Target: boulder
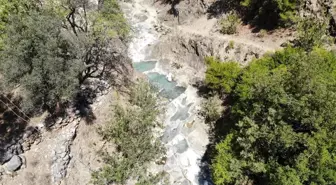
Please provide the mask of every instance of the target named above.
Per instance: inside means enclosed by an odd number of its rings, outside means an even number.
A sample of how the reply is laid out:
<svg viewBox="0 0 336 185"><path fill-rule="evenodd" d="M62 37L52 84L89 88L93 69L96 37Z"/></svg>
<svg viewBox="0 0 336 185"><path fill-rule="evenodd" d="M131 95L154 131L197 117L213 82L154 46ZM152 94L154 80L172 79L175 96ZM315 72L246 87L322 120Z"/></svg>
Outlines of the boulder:
<svg viewBox="0 0 336 185"><path fill-rule="evenodd" d="M145 14L139 13L140 14L136 14L135 17L141 22L143 22L147 20L148 18Z"/></svg>
<svg viewBox="0 0 336 185"><path fill-rule="evenodd" d="M17 170L21 167L22 163L22 161L20 157L16 155L15 155L6 163L4 164L6 165L4 165L7 171L9 172L13 172Z"/></svg>

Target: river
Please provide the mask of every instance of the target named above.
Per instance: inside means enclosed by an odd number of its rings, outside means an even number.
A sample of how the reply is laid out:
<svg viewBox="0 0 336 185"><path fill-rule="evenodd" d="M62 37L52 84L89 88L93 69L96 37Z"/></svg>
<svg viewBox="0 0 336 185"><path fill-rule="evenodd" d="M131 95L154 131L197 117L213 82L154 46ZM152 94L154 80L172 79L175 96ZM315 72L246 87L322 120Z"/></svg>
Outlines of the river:
<svg viewBox="0 0 336 185"><path fill-rule="evenodd" d="M153 165L152 171L161 171L163 170L169 174L170 184L179 185L206 185L210 183L202 177L201 160L208 144L208 128L203 119L198 114L200 108L200 104L202 99L198 96L197 91L193 86L188 84L180 85L177 77L175 77L176 81L172 79L170 71L167 71L160 67L163 61L159 58L150 58L151 55L150 46L160 42L160 33L156 32L154 26L159 23L157 19L157 14L155 9L150 4L140 0L134 0L130 2L125 2L121 4L123 10L132 28L132 32L133 36L129 46L129 55L133 62L134 68L139 72L146 74L151 84L155 85L160 91L160 95L168 100L165 106L165 110L163 122L164 127L162 136L162 140L167 150L167 162L163 165Z"/></svg>

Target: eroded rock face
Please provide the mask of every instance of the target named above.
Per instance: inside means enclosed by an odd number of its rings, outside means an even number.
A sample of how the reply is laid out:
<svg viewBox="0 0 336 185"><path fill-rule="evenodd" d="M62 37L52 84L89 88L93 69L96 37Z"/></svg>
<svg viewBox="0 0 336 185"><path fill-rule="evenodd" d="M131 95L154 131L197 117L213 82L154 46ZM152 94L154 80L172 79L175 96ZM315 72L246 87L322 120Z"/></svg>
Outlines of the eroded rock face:
<svg viewBox="0 0 336 185"><path fill-rule="evenodd" d="M192 35L172 33L171 35L165 36L165 38L150 49L154 50L151 52L153 58L168 59L171 61L179 62L180 61L187 65L195 68L199 68L200 66L204 65L204 57L213 56L218 58L223 61L227 60L231 60L240 62L241 64L245 64L253 58L257 58L266 51L259 46L249 45L243 43L231 41L230 39L220 38L208 36L208 37L203 36L194 34Z"/></svg>

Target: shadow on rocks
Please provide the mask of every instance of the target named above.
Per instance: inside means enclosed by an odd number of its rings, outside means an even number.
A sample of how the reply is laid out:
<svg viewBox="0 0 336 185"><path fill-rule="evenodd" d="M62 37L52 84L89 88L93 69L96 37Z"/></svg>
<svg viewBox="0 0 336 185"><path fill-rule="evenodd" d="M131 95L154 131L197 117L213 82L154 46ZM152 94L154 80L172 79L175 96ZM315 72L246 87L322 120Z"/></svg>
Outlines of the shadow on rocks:
<svg viewBox="0 0 336 185"><path fill-rule="evenodd" d="M61 104L57 105L51 112L53 113L47 116L44 121L44 125L47 131L51 131L54 128L60 127L64 124L65 124L69 123L73 121L78 117L85 120L86 124L93 124L96 117L94 114L91 106L97 96L98 87L94 88L92 88L88 86L84 87L76 94L72 103L68 102Z"/></svg>
<svg viewBox="0 0 336 185"><path fill-rule="evenodd" d="M196 88L198 90L197 92L198 96L203 97L201 98L206 98L210 96L211 96L212 93L210 88L206 85L204 81L200 80L198 80L191 85Z"/></svg>
<svg viewBox="0 0 336 185"><path fill-rule="evenodd" d="M16 145L18 141L22 139L24 133L27 126L27 122L29 121L29 117L28 117L21 111L20 106L21 99L15 97L11 94L4 94L0 96L0 153L0 165L10 160L13 155L18 155L22 153L21 145Z"/></svg>
<svg viewBox="0 0 336 185"><path fill-rule="evenodd" d="M227 95L223 95L223 106L228 108L222 113L222 117L215 122L206 122L209 126L208 136L209 138L209 143L206 148L206 150L201 160L199 165L201 170L198 175L199 184L204 185L215 185L212 181L211 174L211 165L214 158L216 154L216 144L220 142L230 131L234 126L235 121L230 115L230 110L229 108L232 103L232 97ZM198 89L198 94L200 97L207 98L213 96L213 93L209 87L202 81L197 81L192 85Z"/></svg>
<svg viewBox="0 0 336 185"><path fill-rule="evenodd" d="M211 173L212 158L213 160L216 154L216 144L220 142L228 134L233 127L234 125L234 121L230 118L229 113L229 111L225 111L220 119L213 123L209 123L210 127L208 135L209 135L209 143L206 148L206 150L203 156L202 157L200 164L200 168L201 170L199 174L199 183L203 185L211 185L215 184L212 182Z"/></svg>
<svg viewBox="0 0 336 185"><path fill-rule="evenodd" d="M75 104L74 104L76 111L76 115L78 115L85 120L86 124L90 124L89 125L93 124L96 119L96 117L93 112L91 105L93 104L94 100L97 96L96 90L89 87L82 90L82 91L78 93L75 99Z"/></svg>

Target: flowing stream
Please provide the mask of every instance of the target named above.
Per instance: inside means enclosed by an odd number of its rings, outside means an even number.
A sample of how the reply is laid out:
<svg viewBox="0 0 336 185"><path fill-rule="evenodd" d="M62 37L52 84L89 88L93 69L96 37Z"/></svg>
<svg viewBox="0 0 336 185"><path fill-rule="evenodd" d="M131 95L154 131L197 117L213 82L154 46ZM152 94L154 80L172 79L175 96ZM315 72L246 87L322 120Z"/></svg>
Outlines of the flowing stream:
<svg viewBox="0 0 336 185"><path fill-rule="evenodd" d="M178 81L173 81L169 75L169 71L163 70L160 66L160 58L149 59L150 53L147 47L160 41L160 34L154 30L154 25L158 23L156 10L152 7L141 0L134 0L131 2L122 3L122 8L128 20L132 26L133 37L129 47L129 55L133 61L133 65L136 70L142 73L146 74L151 84L155 85L160 91L160 95L168 99L165 109L164 128L162 139L167 149L167 159L165 165L154 165L152 171L156 172L164 170L169 174L170 184L179 185L206 185L211 184L201 176L201 160L206 148L208 141L207 127L202 119L198 115L199 107L201 99L197 94L197 90L190 85L180 86Z"/></svg>

